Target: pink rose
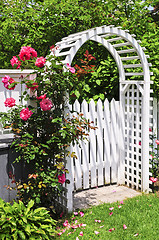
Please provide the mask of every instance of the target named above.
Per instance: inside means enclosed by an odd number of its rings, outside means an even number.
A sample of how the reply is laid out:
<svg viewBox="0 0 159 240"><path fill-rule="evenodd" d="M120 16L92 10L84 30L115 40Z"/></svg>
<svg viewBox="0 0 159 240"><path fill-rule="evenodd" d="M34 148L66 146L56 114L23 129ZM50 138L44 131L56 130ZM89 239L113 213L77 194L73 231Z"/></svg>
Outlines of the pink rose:
<svg viewBox="0 0 159 240"><path fill-rule="evenodd" d="M9 90L14 90L15 86L11 88L9 88L9 85L16 82L15 81L15 80L6 75L4 75L6 76L2 78L2 82L4 83L4 87L8 89Z"/></svg>
<svg viewBox="0 0 159 240"><path fill-rule="evenodd" d="M69 70L71 73L75 73L75 68L71 67L68 63L66 65Z"/></svg>
<svg viewBox="0 0 159 240"><path fill-rule="evenodd" d="M16 82L15 81L15 80L11 78L9 80L9 85ZM15 86L7 89L11 90L14 90ZM9 86L8 85L8 87L9 87Z"/></svg>
<svg viewBox="0 0 159 240"><path fill-rule="evenodd" d="M157 140L155 141L158 146L159 144L159 140Z"/></svg>
<svg viewBox="0 0 159 240"><path fill-rule="evenodd" d="M29 60L31 56L30 51L28 47L24 46L25 47L22 47L20 51L19 56L22 61Z"/></svg>
<svg viewBox="0 0 159 240"><path fill-rule="evenodd" d="M64 172L62 175L58 175L58 182L63 184L66 180Z"/></svg>
<svg viewBox="0 0 159 240"><path fill-rule="evenodd" d="M35 64L36 66L41 68L42 67L43 67L46 61L47 60L43 57L39 57L38 59L37 57Z"/></svg>
<svg viewBox="0 0 159 240"><path fill-rule="evenodd" d="M25 121L29 118L30 118L33 113L33 112L28 109L29 108L25 108L21 110L20 114L20 118Z"/></svg>
<svg viewBox="0 0 159 240"><path fill-rule="evenodd" d="M7 98L4 103L6 107L11 107L15 106L15 99L11 97L12 98Z"/></svg>
<svg viewBox="0 0 159 240"><path fill-rule="evenodd" d="M16 56L12 56L14 57L10 60L12 67L15 65L17 65L16 69L20 68L21 63Z"/></svg>
<svg viewBox="0 0 159 240"><path fill-rule="evenodd" d="M28 47L31 55L31 58L36 58L37 57L37 53L34 48Z"/></svg>
<svg viewBox="0 0 159 240"><path fill-rule="evenodd" d="M9 79L11 78L7 75L4 75L6 76L2 78L2 82L4 83L4 87L7 88L8 88L9 84Z"/></svg>
<svg viewBox="0 0 159 240"><path fill-rule="evenodd" d="M22 47L20 51L19 56L22 61L29 60L30 60L30 58L38 57L37 56L37 52L34 50L36 49L34 49L29 46L25 46L23 47Z"/></svg>
<svg viewBox="0 0 159 240"><path fill-rule="evenodd" d="M40 106L43 111L46 111L51 109L53 105L51 100L48 99L50 98L45 98L47 99L43 99L40 103Z"/></svg>
<svg viewBox="0 0 159 240"><path fill-rule="evenodd" d="M153 177L150 177L150 181L152 181L154 183L158 181L158 179Z"/></svg>
<svg viewBox="0 0 159 240"><path fill-rule="evenodd" d="M46 94L42 95L38 97L36 97L36 99L41 100L41 99L45 99L46 98Z"/></svg>

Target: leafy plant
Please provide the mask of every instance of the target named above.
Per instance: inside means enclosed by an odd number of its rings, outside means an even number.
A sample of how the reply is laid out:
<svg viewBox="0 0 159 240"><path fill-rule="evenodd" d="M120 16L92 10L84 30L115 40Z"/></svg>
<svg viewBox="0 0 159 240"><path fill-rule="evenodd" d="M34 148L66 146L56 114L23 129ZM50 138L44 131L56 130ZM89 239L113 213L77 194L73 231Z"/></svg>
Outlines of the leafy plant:
<svg viewBox="0 0 159 240"><path fill-rule="evenodd" d="M53 239L54 236L56 231L55 230L55 226L56 222L50 216L48 211L44 208L37 208L33 210L34 202L33 200L30 200L26 207L22 201L16 202L12 205L9 203L4 202L1 198L0 200L0 239L3 240L18 240L16 239L22 240L49 239Z"/></svg>

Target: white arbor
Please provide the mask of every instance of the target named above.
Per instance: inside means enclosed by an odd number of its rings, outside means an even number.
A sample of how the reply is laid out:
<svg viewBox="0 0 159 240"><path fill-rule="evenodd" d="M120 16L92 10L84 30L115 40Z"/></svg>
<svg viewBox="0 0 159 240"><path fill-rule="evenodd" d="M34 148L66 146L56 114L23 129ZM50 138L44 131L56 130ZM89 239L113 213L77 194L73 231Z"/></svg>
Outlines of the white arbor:
<svg viewBox="0 0 159 240"><path fill-rule="evenodd" d="M118 164L119 170L118 183L127 185L136 189L140 189L145 192L149 190L149 129L152 125L152 100L150 97L150 76L151 74L149 68L150 65L147 60L148 56L146 56L144 52L145 48L140 47L140 41L136 40L134 35L129 34L129 30L123 30L119 27L115 27L111 25L109 26L104 26L98 27L81 32L69 35L68 37L63 38L60 42L56 43L55 55L61 58L61 59L64 64L69 63L70 65L78 50L83 44L89 40L95 41L102 44L112 55L117 65L119 71L120 93L120 103L123 110L124 120L121 124L120 143L119 142L120 152L120 161Z"/></svg>

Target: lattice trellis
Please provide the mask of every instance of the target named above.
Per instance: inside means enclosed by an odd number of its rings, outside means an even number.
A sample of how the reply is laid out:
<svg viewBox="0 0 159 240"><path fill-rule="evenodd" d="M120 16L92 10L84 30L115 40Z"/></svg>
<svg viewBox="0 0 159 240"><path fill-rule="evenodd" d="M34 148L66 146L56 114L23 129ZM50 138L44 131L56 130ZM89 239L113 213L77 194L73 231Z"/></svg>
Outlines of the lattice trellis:
<svg viewBox="0 0 159 240"><path fill-rule="evenodd" d="M129 88L125 94L125 151L125 182L127 185L136 189L141 189L141 180L142 164L141 160L142 156L141 148L142 140L142 120L141 122L142 114L142 98L143 98L142 94L139 89L135 84L130 84Z"/></svg>

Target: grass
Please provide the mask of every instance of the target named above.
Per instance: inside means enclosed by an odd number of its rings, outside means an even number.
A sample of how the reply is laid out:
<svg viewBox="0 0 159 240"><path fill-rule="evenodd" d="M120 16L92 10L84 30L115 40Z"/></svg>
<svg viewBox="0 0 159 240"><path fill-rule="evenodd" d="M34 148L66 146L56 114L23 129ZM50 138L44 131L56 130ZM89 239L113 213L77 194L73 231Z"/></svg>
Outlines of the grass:
<svg viewBox="0 0 159 240"><path fill-rule="evenodd" d="M159 199L156 194L148 194L125 200L122 204L118 202L111 204L104 204L87 209L82 211L84 214L83 218L80 216L79 211L77 217L73 213L64 218L60 219L58 222L59 227L58 232L62 232L62 230L67 230L61 235L56 237L56 239L83 240L91 240L95 239L104 240L129 240L134 239L151 240L159 240ZM70 226L74 225L83 224L87 224L74 229ZM68 219L68 226L64 228L63 223ZM127 229L123 229L123 225L126 225ZM110 232L108 230L114 228L116 229ZM83 236L79 236L80 232L83 232ZM114 207L113 211L108 209ZM95 231L99 232L96 236ZM113 215L109 215L112 211ZM102 220L98 222L94 220ZM122 206L119 209L118 205Z"/></svg>

